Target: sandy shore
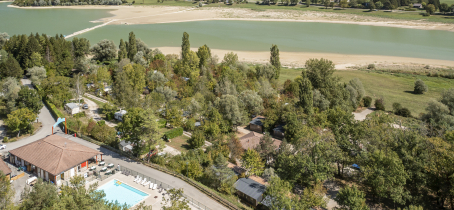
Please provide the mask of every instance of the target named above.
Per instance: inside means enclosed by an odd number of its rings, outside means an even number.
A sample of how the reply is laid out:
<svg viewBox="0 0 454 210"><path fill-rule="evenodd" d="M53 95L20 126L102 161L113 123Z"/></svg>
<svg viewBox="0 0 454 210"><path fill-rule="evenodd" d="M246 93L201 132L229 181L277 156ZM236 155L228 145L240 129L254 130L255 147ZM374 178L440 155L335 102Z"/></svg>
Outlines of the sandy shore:
<svg viewBox="0 0 454 210"><path fill-rule="evenodd" d="M343 69L351 69L348 67L362 66L374 63L375 64L381 64L386 65L397 64L413 66L429 65L435 67L454 67L454 61L430 59L391 56L369 55L352 55L346 54L324 53L298 52L282 52L281 50L280 55L281 65L294 68L304 67L306 60L313 58L323 58L331 60L336 64L336 69L342 70ZM213 55L218 55L220 63L226 53L233 52L237 54L240 61L250 63L261 63L261 64L269 62L270 51L235 51L216 49L211 49ZM159 49L165 54L180 54L182 48L178 47L160 47ZM190 48L194 51L197 51L197 48Z"/></svg>
<svg viewBox="0 0 454 210"><path fill-rule="evenodd" d="M414 21L396 20L385 18L336 13L311 11L289 10L276 10L254 11L250 9L239 8L201 7L203 8L168 6L108 6L91 5L87 6L67 6L45 7L19 7L25 9L46 9L55 8L78 9L110 9L113 16L101 19L100 22L107 22L115 20L109 24L148 24L210 20L236 20L259 21L276 21L299 22L316 22L381 26L419 29L428 30L439 30L454 31L454 24L437 23L418 20ZM11 8L16 6L9 5Z"/></svg>

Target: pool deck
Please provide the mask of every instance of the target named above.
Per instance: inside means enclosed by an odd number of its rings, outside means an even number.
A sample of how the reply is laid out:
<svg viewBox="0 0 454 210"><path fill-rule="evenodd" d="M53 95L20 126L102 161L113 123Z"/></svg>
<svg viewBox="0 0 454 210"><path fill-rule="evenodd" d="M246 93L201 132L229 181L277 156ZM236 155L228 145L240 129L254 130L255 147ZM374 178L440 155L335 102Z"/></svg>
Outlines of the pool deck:
<svg viewBox="0 0 454 210"><path fill-rule="evenodd" d="M98 182L98 188L107 183L115 179L119 181L137 189L148 194L150 196L146 197L143 201L140 202L145 202L145 205L152 206L152 209L160 209L162 208L162 204L161 204L163 196L168 199L168 197L163 189L160 194L160 189L154 189L156 190L149 189L149 185L145 186L139 184L134 182L135 177L131 176L126 176L120 173L117 173L101 181L97 179L94 180L89 182L86 182L87 189L89 185ZM190 204L188 205L194 210L199 208L197 208ZM157 196L157 198L154 197Z"/></svg>

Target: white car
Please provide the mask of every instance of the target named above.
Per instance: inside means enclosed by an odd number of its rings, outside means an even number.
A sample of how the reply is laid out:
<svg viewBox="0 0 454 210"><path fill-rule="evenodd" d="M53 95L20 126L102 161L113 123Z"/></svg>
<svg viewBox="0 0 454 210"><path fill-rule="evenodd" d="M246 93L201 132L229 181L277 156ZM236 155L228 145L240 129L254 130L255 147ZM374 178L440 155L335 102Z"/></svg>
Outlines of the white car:
<svg viewBox="0 0 454 210"><path fill-rule="evenodd" d="M0 151L2 149L6 149L6 145L4 144L0 144Z"/></svg>

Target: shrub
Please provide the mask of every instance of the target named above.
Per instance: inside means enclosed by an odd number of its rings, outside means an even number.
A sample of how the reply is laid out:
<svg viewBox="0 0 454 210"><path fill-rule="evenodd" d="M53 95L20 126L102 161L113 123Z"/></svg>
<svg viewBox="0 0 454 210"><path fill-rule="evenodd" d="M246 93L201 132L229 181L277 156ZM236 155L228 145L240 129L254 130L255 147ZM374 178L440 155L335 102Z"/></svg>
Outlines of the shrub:
<svg viewBox="0 0 454 210"><path fill-rule="evenodd" d="M159 119L158 122L158 127L161 128L165 128L167 123L168 122L164 119Z"/></svg>
<svg viewBox="0 0 454 210"><path fill-rule="evenodd" d="M401 110L400 108L396 114L401 116L404 117L411 117L411 111L407 108L401 108Z"/></svg>
<svg viewBox="0 0 454 210"><path fill-rule="evenodd" d="M428 88L422 80L419 79L415 81L414 92L416 94L423 94L423 93L428 91Z"/></svg>
<svg viewBox="0 0 454 210"><path fill-rule="evenodd" d="M97 124L100 126L102 126L106 124L104 120L100 120L102 121L98 121Z"/></svg>
<svg viewBox="0 0 454 210"><path fill-rule="evenodd" d="M3 143L7 143L9 139L7 139L9 138L5 136L3 139Z"/></svg>
<svg viewBox="0 0 454 210"><path fill-rule="evenodd" d="M76 114L75 113L73 117L76 118L85 117L85 112L80 112Z"/></svg>
<svg viewBox="0 0 454 210"><path fill-rule="evenodd" d="M393 112L396 114L398 114L400 110L401 108L402 110L402 108L401 104L396 102L397 103L393 103L392 108L393 106Z"/></svg>
<svg viewBox="0 0 454 210"><path fill-rule="evenodd" d="M376 110L380 110L385 111L385 108L384 99L380 98L381 99L376 99L375 101L375 105L374 103Z"/></svg>
<svg viewBox="0 0 454 210"><path fill-rule="evenodd" d="M369 96L367 96L363 98L363 103L365 107L370 107L372 102L372 98Z"/></svg>
<svg viewBox="0 0 454 210"><path fill-rule="evenodd" d="M175 128L169 131L164 134L166 139L170 139L183 135L183 128L179 127L181 128Z"/></svg>
<svg viewBox="0 0 454 210"><path fill-rule="evenodd" d="M375 69L375 64L369 64L367 68L367 69L371 69L371 70Z"/></svg>

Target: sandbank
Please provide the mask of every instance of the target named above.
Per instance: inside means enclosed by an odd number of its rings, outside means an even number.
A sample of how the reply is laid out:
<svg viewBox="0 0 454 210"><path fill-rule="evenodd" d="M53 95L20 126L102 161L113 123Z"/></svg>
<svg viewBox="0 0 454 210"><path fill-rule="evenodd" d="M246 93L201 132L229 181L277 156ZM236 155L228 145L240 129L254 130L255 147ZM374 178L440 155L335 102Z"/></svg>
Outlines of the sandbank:
<svg viewBox="0 0 454 210"><path fill-rule="evenodd" d="M193 21L214 20L234 20L257 21L275 21L298 22L315 22L347 24L367 25L406 28L429 30L442 30L454 32L454 24L430 22L419 20L397 20L385 18L326 12L291 10L276 10L256 11L244 8L206 7L198 8L192 7L170 6L105 6L97 5L75 6L30 7L17 7L12 4L7 6L25 9L49 9L54 8L77 9L109 9L113 16L104 18L97 21L104 22L113 21L108 24L150 24Z"/></svg>
<svg viewBox="0 0 454 210"><path fill-rule="evenodd" d="M370 55L339 54L331 53L294 52L286 52L280 51L280 57L281 65L286 66L284 67L299 68L304 67L306 60L313 58L323 58L331 60L336 64L336 69L340 70L351 69L351 67L368 65L369 64L398 64L412 66L429 65L435 67L454 67L454 61L417 58L392 56ZM217 49L211 49L212 55L217 55L220 63L226 53L233 52L238 55L239 61L249 63L254 63L263 64L269 62L270 52L266 51L236 51ZM182 48L178 47L158 47L165 54L180 54ZM197 48L190 48L194 51L197 51Z"/></svg>

